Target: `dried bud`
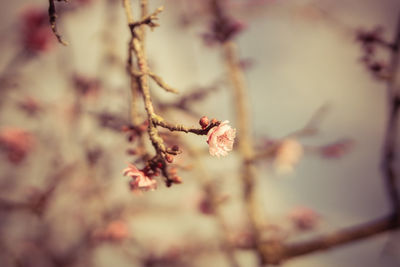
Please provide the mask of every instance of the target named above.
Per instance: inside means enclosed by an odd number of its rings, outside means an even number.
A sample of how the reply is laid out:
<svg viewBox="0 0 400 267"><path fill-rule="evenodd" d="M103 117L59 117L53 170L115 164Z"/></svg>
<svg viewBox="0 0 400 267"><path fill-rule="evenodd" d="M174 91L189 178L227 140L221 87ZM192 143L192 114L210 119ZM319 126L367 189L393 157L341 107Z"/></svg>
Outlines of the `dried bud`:
<svg viewBox="0 0 400 267"><path fill-rule="evenodd" d="M174 158L172 155L168 154L165 156L165 158L168 163L172 163Z"/></svg>
<svg viewBox="0 0 400 267"><path fill-rule="evenodd" d="M136 136L135 133L130 133L128 136L128 142L133 142L134 141Z"/></svg>
<svg viewBox="0 0 400 267"><path fill-rule="evenodd" d="M172 148L173 151L179 151L179 149L180 149L178 145L174 145Z"/></svg>
<svg viewBox="0 0 400 267"><path fill-rule="evenodd" d="M383 70L384 68L384 63L378 62L373 62L369 67L372 72L379 72Z"/></svg>
<svg viewBox="0 0 400 267"><path fill-rule="evenodd" d="M204 116L200 118L199 122L200 126L204 129L205 128L209 125L209 120L207 116Z"/></svg>

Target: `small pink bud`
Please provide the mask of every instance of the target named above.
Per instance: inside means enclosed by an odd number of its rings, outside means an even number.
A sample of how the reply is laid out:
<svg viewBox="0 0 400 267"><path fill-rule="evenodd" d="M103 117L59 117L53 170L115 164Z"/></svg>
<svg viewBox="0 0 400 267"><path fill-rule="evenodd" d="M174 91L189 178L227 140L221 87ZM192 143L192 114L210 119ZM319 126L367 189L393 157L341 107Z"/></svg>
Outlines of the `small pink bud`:
<svg viewBox="0 0 400 267"><path fill-rule="evenodd" d="M182 183L182 178L179 176L173 176L172 179L173 183L180 184Z"/></svg>
<svg viewBox="0 0 400 267"><path fill-rule="evenodd" d="M209 125L209 120L207 116L204 116L200 118L199 122L200 126L204 129L205 128Z"/></svg>
<svg viewBox="0 0 400 267"><path fill-rule="evenodd" d="M172 163L174 159L172 155L168 154L165 156L165 158L168 163Z"/></svg>

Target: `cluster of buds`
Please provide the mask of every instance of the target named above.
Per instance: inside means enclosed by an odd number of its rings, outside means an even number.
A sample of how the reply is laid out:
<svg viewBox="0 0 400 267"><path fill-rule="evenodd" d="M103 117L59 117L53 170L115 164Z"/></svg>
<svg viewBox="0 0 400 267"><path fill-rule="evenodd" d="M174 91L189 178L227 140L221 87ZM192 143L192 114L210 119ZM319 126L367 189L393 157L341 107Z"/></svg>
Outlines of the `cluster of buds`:
<svg viewBox="0 0 400 267"><path fill-rule="evenodd" d="M28 50L32 52L43 52L47 51L51 49L54 43L55 39L51 31L49 23L49 19L47 10L43 8L34 7L30 7L23 12L21 16L22 25L21 26L21 40L24 47Z"/></svg>
<svg viewBox="0 0 400 267"><path fill-rule="evenodd" d="M182 183L182 179L177 174L177 168L169 166L167 165L174 162L174 157L182 152L177 144L166 148L163 142L161 148L157 147L157 153L153 158L149 159L148 154L143 151L139 151L132 149L128 149L128 154L141 156L142 160L146 162L146 166L140 170L131 164L123 171L124 175L132 176L132 180L130 184L133 191L140 189L145 191L149 190L154 190L156 187L156 182L153 178L161 173L166 179L166 185L169 186L173 184L177 184ZM225 156L232 150L236 132L237 131L230 126L228 121L221 122L214 119L210 121L205 115L198 121L202 129L192 129L182 128L188 132L193 132L202 135L207 134L207 142L209 146L209 151L211 155L219 157L221 156ZM123 131L128 132L129 141L134 141L136 136L141 135L148 127L147 121L141 125L137 126L124 126ZM171 131L175 129L174 127L182 129L176 126L170 126Z"/></svg>
<svg viewBox="0 0 400 267"><path fill-rule="evenodd" d="M19 128L13 127L3 128L0 132L0 146L7 154L9 161L15 164L17 164L21 162L32 149L35 143L35 139L33 135L27 131Z"/></svg>
<svg viewBox="0 0 400 267"><path fill-rule="evenodd" d="M372 30L368 31L360 29L356 33L356 39L361 45L363 53L361 60L365 67L369 70L373 77L379 80L384 80L388 78L388 67L386 63L381 60L377 59L377 48L380 47L392 49L394 47L387 42L386 42L382 36L383 32L383 27L377 26Z"/></svg>

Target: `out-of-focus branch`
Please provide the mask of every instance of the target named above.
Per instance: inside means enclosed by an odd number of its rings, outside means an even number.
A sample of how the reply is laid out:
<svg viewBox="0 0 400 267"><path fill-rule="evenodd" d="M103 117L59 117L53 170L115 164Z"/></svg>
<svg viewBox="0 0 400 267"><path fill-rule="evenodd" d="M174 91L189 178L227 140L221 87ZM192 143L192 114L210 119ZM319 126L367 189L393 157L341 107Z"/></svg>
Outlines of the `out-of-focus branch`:
<svg viewBox="0 0 400 267"><path fill-rule="evenodd" d="M397 174L395 170L396 151L396 144L398 123L398 119L400 104L400 98L397 86L397 74L399 65L400 35L400 13L398 17L398 22L391 52L390 70L391 74L387 82L387 91L388 113L388 119L383 148L382 163L382 169L386 183L388 193L394 213L397 214L398 223L400 223L400 197L397 185Z"/></svg>
<svg viewBox="0 0 400 267"><path fill-rule="evenodd" d="M261 212L255 191L256 175L255 164L251 160L254 156L254 152L250 124L250 118L249 113L247 91L243 71L239 64L240 62L237 53L235 44L231 40L227 40L222 43L222 50L224 61L226 65L232 85L233 93L233 105L236 112L237 129L239 137L239 142L238 146L242 161L241 177L243 190L243 198L250 223L252 233L255 239L260 264L264 262L261 247L259 231L262 221ZM217 24L225 24L226 16L219 0L211 0L211 9Z"/></svg>
<svg viewBox="0 0 400 267"><path fill-rule="evenodd" d="M357 225L336 231L304 241L291 243L266 243L264 252L266 255L265 259L267 264L278 264L285 260L296 257L324 250L362 240L398 228L396 221L396 215L391 215L370 222Z"/></svg>
<svg viewBox="0 0 400 267"><path fill-rule="evenodd" d="M256 171L254 161L250 160L254 158L254 152L250 126L249 110L247 100L247 90L245 86L244 77L242 70L239 65L239 61L237 57L236 47L234 43L230 41L223 44L223 51L225 63L226 63L233 88L234 102L236 113L237 128L239 137L239 150L242 160L242 167L241 177L243 189L243 196L246 208L249 218L251 226L251 231L254 237L259 258L261 264L265 262L264 255L263 256L260 240L259 230L263 220L261 214L260 201L259 203L255 193L256 175Z"/></svg>
<svg viewBox="0 0 400 267"><path fill-rule="evenodd" d="M51 199L54 195L55 190L60 184L62 180L70 176L75 169L77 165L75 162L64 166L62 166L49 176L49 183L46 188L42 192L35 195L29 201L25 202L17 202L11 201L4 199L0 199L0 211L11 211L26 210L31 212L35 214L39 217L43 215Z"/></svg>
<svg viewBox="0 0 400 267"><path fill-rule="evenodd" d="M400 211L400 198L397 186L397 175L394 167L397 132L398 114L400 106L400 99L396 85L397 73L399 62L400 38L400 14L392 51L390 69L392 73L387 85L388 103L388 119L383 148L382 169L386 182L387 188L393 211L392 215L370 222L339 230L307 241L303 241L296 243L286 244L278 242L274 243L266 243L264 252L265 254L266 263L274 264L278 264L284 260L295 257L335 247L374 236L387 231L398 229L399 225Z"/></svg>
<svg viewBox="0 0 400 267"><path fill-rule="evenodd" d="M212 180L207 173L201 161L201 152L192 147L188 144L186 144L186 148L188 148L190 154L193 158L196 163L195 164L199 171L199 177L200 183L202 187L213 214L221 232L220 241L221 248L225 254L228 261L232 267L238 267L240 266L235 257L234 248L228 238L229 233L229 229L227 228L225 219L222 213L221 204L218 198L218 194L217 189L215 185Z"/></svg>

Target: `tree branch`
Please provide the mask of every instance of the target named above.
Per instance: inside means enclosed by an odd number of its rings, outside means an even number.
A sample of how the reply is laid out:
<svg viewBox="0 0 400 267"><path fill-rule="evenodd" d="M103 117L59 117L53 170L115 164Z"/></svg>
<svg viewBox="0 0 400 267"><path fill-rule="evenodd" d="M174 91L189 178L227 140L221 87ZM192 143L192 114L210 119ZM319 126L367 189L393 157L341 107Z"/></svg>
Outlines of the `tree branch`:
<svg viewBox="0 0 400 267"><path fill-rule="evenodd" d="M59 43L64 44L62 45L67 46L68 44L67 42L63 40L62 36L59 33L57 29L57 17L55 5L54 0L49 0L49 7L48 11L50 24L51 28ZM59 1L61 0L57 0Z"/></svg>
<svg viewBox="0 0 400 267"><path fill-rule="evenodd" d="M264 243L264 246L263 250L266 255L266 264L278 264L285 260L296 257L316 252L325 250L339 246L348 244L352 242L363 240L391 230L394 230L398 228L396 215L394 214L373 221L353 226L336 231L304 241L284 244L280 243Z"/></svg>

